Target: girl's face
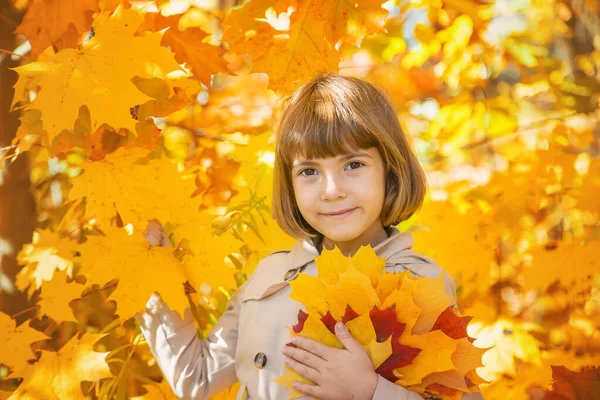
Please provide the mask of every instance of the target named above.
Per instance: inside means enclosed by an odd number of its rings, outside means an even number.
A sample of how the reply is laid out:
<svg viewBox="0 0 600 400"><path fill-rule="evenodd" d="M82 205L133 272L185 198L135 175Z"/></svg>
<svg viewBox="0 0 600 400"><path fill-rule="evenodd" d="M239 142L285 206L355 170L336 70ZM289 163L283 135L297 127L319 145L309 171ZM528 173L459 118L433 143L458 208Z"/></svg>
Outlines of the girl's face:
<svg viewBox="0 0 600 400"><path fill-rule="evenodd" d="M292 182L297 204L302 215L308 223L325 237L325 241L331 245L326 248L332 248L335 244L346 254L353 253L362 245L375 244L387 236L380 218L384 200L386 180L383 161L376 147L362 149L355 153L345 154L323 159L309 159L297 158L292 165ZM326 215L344 210L351 210L345 213L337 215Z"/></svg>

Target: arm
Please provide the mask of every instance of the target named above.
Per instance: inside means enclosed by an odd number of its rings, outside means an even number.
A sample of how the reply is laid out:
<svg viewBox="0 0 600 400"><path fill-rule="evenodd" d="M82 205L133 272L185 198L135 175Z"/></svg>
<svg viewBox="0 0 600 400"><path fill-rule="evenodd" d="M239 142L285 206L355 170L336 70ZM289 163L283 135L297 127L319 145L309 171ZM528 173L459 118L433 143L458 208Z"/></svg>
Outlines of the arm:
<svg viewBox="0 0 600 400"><path fill-rule="evenodd" d="M187 399L206 399L235 383L237 379L235 368L235 355L238 331L238 319L242 286L231 297L226 311L217 322L205 340L198 339L195 325L190 308L185 309L183 321L177 312L170 309L157 292L153 293L148 301L144 313L135 313L135 318L157 362L169 384L178 398Z"/></svg>

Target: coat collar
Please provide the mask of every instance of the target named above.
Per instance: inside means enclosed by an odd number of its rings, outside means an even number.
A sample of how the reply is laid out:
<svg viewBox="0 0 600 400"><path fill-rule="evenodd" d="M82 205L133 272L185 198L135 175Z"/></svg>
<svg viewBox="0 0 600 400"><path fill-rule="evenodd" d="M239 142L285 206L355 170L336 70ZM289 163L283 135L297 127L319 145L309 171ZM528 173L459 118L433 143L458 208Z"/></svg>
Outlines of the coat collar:
<svg viewBox="0 0 600 400"><path fill-rule="evenodd" d="M424 258L419 256L411 250L410 250L414 243L412 232L402 232L396 226L391 226L387 229L389 237L378 243L373 247L378 257L382 257L386 258L388 264L392 264L402 261L413 262L417 256L422 262ZM314 260L320 253L310 238L304 238L296 241L290 251L291 261L290 269L299 268Z"/></svg>

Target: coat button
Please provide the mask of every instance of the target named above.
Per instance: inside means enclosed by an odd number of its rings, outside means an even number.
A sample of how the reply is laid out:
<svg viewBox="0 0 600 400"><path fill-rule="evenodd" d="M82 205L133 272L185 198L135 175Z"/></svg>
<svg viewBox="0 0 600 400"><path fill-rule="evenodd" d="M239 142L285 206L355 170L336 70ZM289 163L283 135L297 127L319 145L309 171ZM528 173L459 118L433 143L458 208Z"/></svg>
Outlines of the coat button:
<svg viewBox="0 0 600 400"><path fill-rule="evenodd" d="M287 271L284 277L284 280L287 281L295 280L299 275L299 271L298 269L295 269Z"/></svg>
<svg viewBox="0 0 600 400"><path fill-rule="evenodd" d="M264 353L260 352L258 353L257 353L254 359L254 363L256 367L256 368L261 369L266 365L267 359L266 355Z"/></svg>

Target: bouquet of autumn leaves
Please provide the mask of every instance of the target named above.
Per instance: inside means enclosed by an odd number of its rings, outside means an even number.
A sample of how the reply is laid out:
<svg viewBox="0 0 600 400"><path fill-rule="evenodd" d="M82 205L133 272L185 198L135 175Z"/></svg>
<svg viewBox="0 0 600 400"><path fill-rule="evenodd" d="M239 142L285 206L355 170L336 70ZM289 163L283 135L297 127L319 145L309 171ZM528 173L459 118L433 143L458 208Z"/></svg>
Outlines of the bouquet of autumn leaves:
<svg viewBox="0 0 600 400"><path fill-rule="evenodd" d="M413 277L408 270L401 273L389 273L385 271L385 259L378 257L371 246L362 246L352 258L345 257L337 247L332 250L323 249L322 254L314 259L319 272L317 276L302 274L295 280L290 282L292 290L290 297L304 305L307 311L300 310L297 324L292 327L293 335L300 335L336 348L344 348L333 331L337 321L343 321L354 338L365 348L378 374L427 398L460 399L463 393L477 392L479 383L485 382L474 371L481 365L481 356L488 349L479 349L472 345L474 339L468 336L466 328L471 318L457 316L452 306L454 299L445 293L442 273L438 278ZM294 381L313 384L288 367L285 373L275 380L290 390L292 398L304 396L290 385Z"/></svg>

